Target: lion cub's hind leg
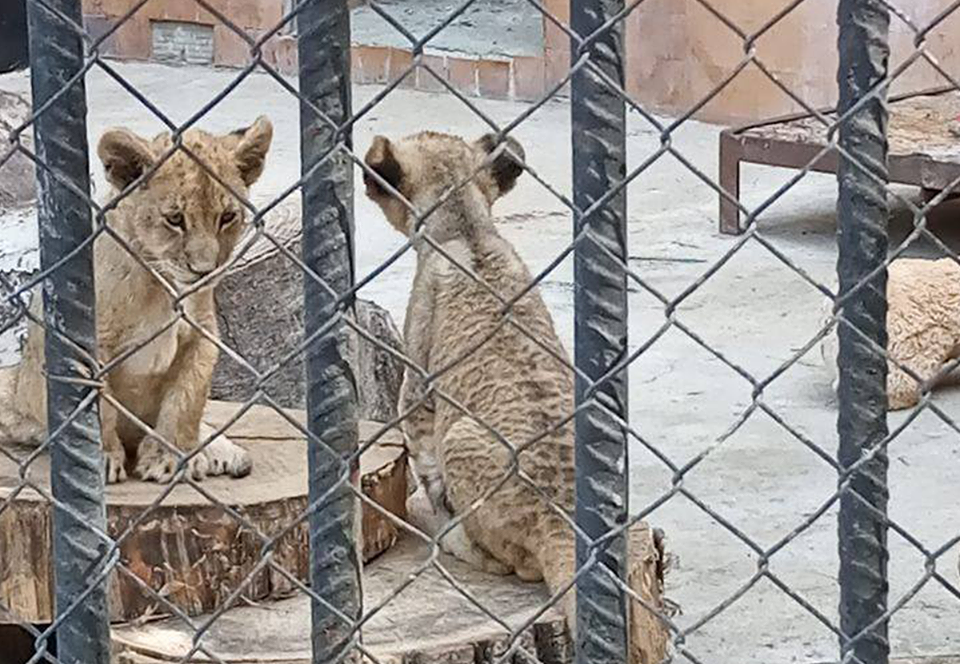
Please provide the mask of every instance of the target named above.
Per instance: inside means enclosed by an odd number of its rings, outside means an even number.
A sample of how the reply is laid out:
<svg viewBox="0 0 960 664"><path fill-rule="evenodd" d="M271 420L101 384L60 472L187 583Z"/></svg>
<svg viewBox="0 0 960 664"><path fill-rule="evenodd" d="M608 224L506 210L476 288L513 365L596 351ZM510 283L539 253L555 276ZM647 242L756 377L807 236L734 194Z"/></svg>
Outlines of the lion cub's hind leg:
<svg viewBox="0 0 960 664"><path fill-rule="evenodd" d="M459 523L441 539L441 548L448 553L472 566L490 574L505 576L510 574L514 571L507 565L494 558L474 543L468 536L463 523Z"/></svg>
<svg viewBox="0 0 960 664"><path fill-rule="evenodd" d="M483 532L476 527L477 521L489 507L486 502L497 499L492 495L482 502L478 512L468 512L478 496L472 495L467 487L472 485L477 468L476 463L486 464L492 462L486 455L481 459L469 459L470 453L466 450L477 449L476 441L490 436L485 428L469 418L461 418L448 429L442 439L437 442L436 451L443 459L445 490L439 511L448 513L442 515L448 520L452 517L448 510L452 509L467 517L441 539L442 548L452 555L486 572L501 575L514 574L515 566L493 556L469 534ZM472 469L468 475L457 471L468 468ZM501 553L507 549L501 547Z"/></svg>
<svg viewBox="0 0 960 664"><path fill-rule="evenodd" d="M445 500L436 501L431 499L425 486L418 480L417 487L407 500L407 509L408 517L412 525L431 537L436 538L440 533L444 533L439 542L441 550L470 565L485 572L501 576L509 575L513 571L506 565L495 559L469 539L462 521L448 531L443 531L454 517L445 506Z"/></svg>

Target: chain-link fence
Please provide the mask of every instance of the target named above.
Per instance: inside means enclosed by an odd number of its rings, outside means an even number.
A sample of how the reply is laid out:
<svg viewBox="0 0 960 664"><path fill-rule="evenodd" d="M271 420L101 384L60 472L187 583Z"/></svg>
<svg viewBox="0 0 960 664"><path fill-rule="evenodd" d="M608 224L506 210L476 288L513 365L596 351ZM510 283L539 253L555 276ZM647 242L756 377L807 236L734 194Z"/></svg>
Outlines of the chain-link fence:
<svg viewBox="0 0 960 664"><path fill-rule="evenodd" d="M102 55L103 45L149 1L131 2L124 16L96 38L86 31L78 1L29 0L32 111L4 149L3 163L23 155L37 167L41 270L20 284L4 278L4 295L18 310L31 328L19 374L7 374L5 397L19 418L5 426L38 444L28 451L0 446L16 470L0 506L0 518L26 499L50 506L54 619L43 625L18 615L12 584L0 599L0 622L21 626L34 646L28 661L100 663L112 658L108 580L121 575L192 634L177 661L237 662L210 644L209 635L267 571L310 598L312 662L384 658L364 642L374 620L429 572L437 575L505 635L491 661L543 661L548 652L526 637L548 611L575 617L575 657L581 662L716 661L691 645L697 634L763 585L771 587L838 643L842 661L879 664L890 659L888 627L923 589L934 586L948 593L956 616L956 524L946 523L932 546L888 514L888 447L924 413L960 433L932 388L958 364L955 351L930 368L888 353L887 267L923 238L959 267L956 252L931 230L927 214L950 195L960 177L921 205L887 184L887 91L909 67L922 60L960 88L924 42L960 5L952 2L924 25L884 0L839 0L839 105L835 113L812 107L764 62L760 39L805 2L793 0L748 32L707 0L696 3L743 42L743 56L704 98L674 119L663 120L626 92L623 25L644 0L573 0L569 21L528 0L570 43L570 70L506 123L452 85L426 53L432 39L478 1L456 2L445 19L421 36L409 32L400 13L372 1L367 6L410 42L412 62L355 109L350 76L350 9L346 0L290 2L281 21L260 35L249 35L211 2L194 0L249 49L249 63L184 122L176 122ZM718 185L711 166L691 160L679 136L697 114L748 66L757 68L821 127L828 140L803 167L757 205L746 206ZM684 306L744 251L757 249L834 304L823 326L769 370L753 371L684 316ZM836 485L770 542L762 541L698 493L692 475L760 417L835 471ZM638 268L629 251L626 190L670 159L744 216L741 232L674 295ZM120 552L183 485L246 531L258 556L201 616L170 599L171 591ZM679 335L749 387L750 399L704 449L683 460L664 442L685 429L651 432L630 417L627 374L668 335ZM303 275L304 336L296 349L271 367L256 367L222 340L214 323L211 287L257 242L267 242ZM205 474L233 474L257 483L258 468L218 437L258 405L274 410L306 441L309 486L306 506L269 532L203 481ZM682 498L747 549L756 569L724 596L686 620L663 595L693 593L662 582L671 532L652 529L667 504ZM263 205L248 195L270 150L271 126L261 121L222 137L197 133L206 116L255 72L267 75L299 109L300 177ZM831 153L838 156L838 290L808 270L757 221ZM365 156L355 150L352 135L409 76L429 77L487 130L476 143L438 135L377 138ZM523 175L574 220L568 240L532 276L493 224L489 207ZM839 338L838 449L804 432L767 394L836 330ZM404 430L421 490L440 522L414 525L366 496L357 480L361 457L393 430ZM167 128L152 140L122 130L103 135L97 151L114 191L101 203L91 197L85 79L93 70L106 74ZM358 535L361 504L429 547L375 602L365 602ZM396 418L360 440L356 375L348 359L348 334L401 362L407 371ZM824 572L839 591L838 619L773 563L837 510L840 573ZM353 315L358 294L411 254L417 263L402 352L380 340ZM444 552L549 585L549 598L519 622L507 622L455 573ZM512 135L569 90L570 140L572 184L552 182ZM372 270L358 270L354 257L365 238L354 226L354 171L362 173L366 193L407 238ZM248 371L251 395L217 426L204 428L200 417L218 354ZM165 483L114 532L107 529L104 467L109 482L131 473ZM573 259L573 360L569 360L540 293L551 273ZM306 418L300 422L271 395L271 379L301 358L306 367ZM668 472L669 487L628 504L631 445ZM887 424L887 365L916 382L921 396L907 418L890 430ZM889 597L888 539L893 532L921 559L908 589ZM265 220L279 205L302 200L302 252L273 236ZM263 54L270 38L294 32L298 41L299 85L282 76ZM635 292L652 298L661 315L639 341L628 334L628 302ZM278 551L305 522L310 564L302 573L288 569ZM914 33L914 52L891 69L887 41L891 17ZM638 119L658 145L628 169L627 124ZM891 201L912 216L911 232L890 248L887 227ZM960 340L960 311L933 324L943 335ZM49 484L35 472L42 453L51 455ZM425 131L443 123L424 111L414 124ZM651 398L643 379L629 391L635 401ZM29 304L29 293L42 288L43 309ZM6 535L5 566L19 553ZM816 569L832 561L800 559ZM943 649L958 644L944 633Z"/></svg>

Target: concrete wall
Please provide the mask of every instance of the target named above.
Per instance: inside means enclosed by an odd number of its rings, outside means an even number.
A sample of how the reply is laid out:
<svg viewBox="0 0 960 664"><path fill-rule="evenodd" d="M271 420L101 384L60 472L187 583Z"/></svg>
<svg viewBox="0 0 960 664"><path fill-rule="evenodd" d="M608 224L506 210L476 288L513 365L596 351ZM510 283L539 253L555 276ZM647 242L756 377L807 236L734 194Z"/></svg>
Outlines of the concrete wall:
<svg viewBox="0 0 960 664"><path fill-rule="evenodd" d="M744 59L744 40L695 0L646 0L627 18L625 48L627 54L626 89L650 110L671 114L682 114L708 96ZM755 41L756 57L790 90L813 106L833 105L836 97L836 0L806 0ZM527 53L504 55L429 52L424 61L445 81L465 95L501 99L536 100L567 74L569 63L569 37L544 17L542 44ZM153 21L179 21L199 23L213 27L213 64L240 67L248 62L249 48L243 40L192 0L152 0L126 22L105 46L107 52L124 58L151 59ZM750 63L697 113L698 118L728 123L759 119L799 110L800 106L777 87L757 65ZM385 83L402 76L414 59L409 51L395 45L353 44L354 78L359 83ZM214 7L255 38L280 21L284 0L208 0ZM747 34L754 33L788 4L787 0L710 0L712 5ZM953 75L960 77L960 10L933 30L927 39L927 49ZM100 34L135 4L133 0L83 0L88 27ZM285 73L296 73L296 40L288 35L277 35L264 46L263 59ZM927 62L917 61L895 81L894 91L916 90L947 83ZM917 24L926 24L952 0L913 0L899 4ZM891 32L894 67L912 53L913 34L901 20L894 17ZM403 86L429 90L443 89L442 83L422 68L404 79ZM569 0L542 0L548 10L567 25Z"/></svg>
<svg viewBox="0 0 960 664"><path fill-rule="evenodd" d="M755 120L802 110L800 106L785 93L755 64L749 64L726 85L722 85L744 60L744 39L714 16L697 0L646 0L628 16L624 43L627 57L626 87L631 96L653 111L674 115L683 114L722 87L697 113L697 118L727 123ZM755 42L754 53L770 73L797 96L816 108L836 104L837 34L836 20L837 0L806 0L766 31ZM789 4L786 0L709 0L711 5L748 35L755 33ZM960 9L943 21L927 36L926 49L950 75L960 80ZM569 37L548 21L545 25L546 84L563 80L569 60ZM911 91L950 84L928 63L919 59L897 77L893 92ZM891 24L892 71L913 55L914 32L901 20L894 17ZM897 4L917 26L925 26L953 0L912 0ZM564 23L569 23L569 0L545 0L546 7Z"/></svg>
<svg viewBox="0 0 960 664"><path fill-rule="evenodd" d="M705 97L744 60L744 41L694 0L657 1L644 2L629 18L627 45L629 90L641 101L663 111L681 114ZM783 84L813 107L836 104L837 32L836 20L837 0L806 0L756 40L755 55ZM801 110L800 106L779 89L757 65L750 64L697 115L704 119L726 121L751 120ZM788 4L785 0L711 0L711 4L749 35L757 31ZM956 12L929 35L926 48L952 75L960 77L960 12ZM949 83L927 63L919 60L897 78L893 92L923 89ZM891 24L892 69L899 66L912 54L914 33L895 16ZM896 4L919 25L927 25L951 0L912 0Z"/></svg>
<svg viewBox="0 0 960 664"><path fill-rule="evenodd" d="M414 59L408 48L378 43L354 43L352 50L353 79L360 83L387 83L403 76L402 87L430 90L445 89L438 76L466 96L531 101L540 97L544 87L544 64L542 42L538 30L527 30L521 34L536 33L538 43L523 49L513 49L515 54L454 52L429 47L423 61L434 73L420 68L405 76ZM237 67L247 65L250 55L249 45L215 16L200 8L194 0L152 0L124 22L101 47L106 54L125 59L145 60L158 59L153 47L155 25L160 22L196 23L213 28L213 65ZM276 25L284 14L285 0L208 0L211 6L252 37L258 38ZM135 5L136 0L82 0L86 27L95 37L104 34ZM295 75L297 71L297 42L287 29L269 38L262 48L263 60L281 73ZM354 21L365 19L363 9L355 9ZM360 5L363 0L350 0L352 6Z"/></svg>
<svg viewBox="0 0 960 664"><path fill-rule="evenodd" d="M147 60L153 58L153 23L159 21L195 23L210 26L213 33L213 65L242 66L248 62L249 48L245 41L216 17L200 7L194 0L153 0L141 8L121 25L105 45L107 52L122 58ZM280 21L282 14L282 0L208 0L208 4L255 38L264 33L266 26L272 26ZM135 6L135 0L83 0L83 9L88 27L99 35ZM295 41L290 38L272 40L264 51L264 58L276 64L285 50L295 49Z"/></svg>
<svg viewBox="0 0 960 664"><path fill-rule="evenodd" d="M159 62L177 64L212 64L214 59L213 30L212 26L190 22L170 21L153 21L151 25L152 31L152 58Z"/></svg>

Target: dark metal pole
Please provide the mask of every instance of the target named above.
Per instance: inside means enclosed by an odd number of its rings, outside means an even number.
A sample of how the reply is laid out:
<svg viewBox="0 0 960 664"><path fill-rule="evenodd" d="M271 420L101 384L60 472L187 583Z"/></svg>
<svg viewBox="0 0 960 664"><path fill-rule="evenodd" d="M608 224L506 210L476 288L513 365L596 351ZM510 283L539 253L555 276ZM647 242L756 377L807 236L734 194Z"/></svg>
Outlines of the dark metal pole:
<svg viewBox="0 0 960 664"><path fill-rule="evenodd" d="M595 381L624 359L627 353L627 295L625 266L627 261L626 194L623 189L602 206L574 223L578 235L586 225L590 232L575 248L575 366ZM586 67L575 74L572 80L573 174L574 203L584 211L623 182L625 175L625 102ZM576 419L576 523L594 540L623 525L627 515L626 434L610 415L595 407L580 412ZM600 567L595 567L577 582L577 632L576 659L579 664L623 664L627 658L626 594ZM612 80L623 84L622 22L618 22L588 47L592 64ZM625 370L601 384L593 394L583 379L576 382L577 406L593 400L626 421L627 417L627 376ZM575 33L585 38L623 9L623 0L572 0L571 25ZM625 580L625 539L621 535L598 552L599 563ZM577 540L577 566L580 570L590 556L588 543ZM571 48L574 62L582 55L575 42ZM610 257L598 247L603 245L615 258Z"/></svg>
<svg viewBox="0 0 960 664"><path fill-rule="evenodd" d="M43 291L46 327L45 346L48 404L48 431L61 433L51 439L52 493L56 501L70 509L54 508L53 527L57 621L56 637L59 661L68 664L106 664L110 661L106 582L98 583L70 613L64 612L76 602L101 570L104 546L97 532L105 532L104 476L96 398L90 398L93 388L69 380L92 375L94 369L83 354L53 332L62 333L92 358L96 356L95 299L92 244L87 245L45 278ZM85 92L82 79L72 84L61 97L38 117L34 126L38 160L89 196L89 176ZM33 106L36 110L65 86L83 67L82 38L67 24L34 1L28 7ZM89 203L58 181L46 170L38 167L38 207L41 269L46 270L88 240L94 230ZM47 4L81 25L81 4L75 0L47 0Z"/></svg>
<svg viewBox="0 0 960 664"><path fill-rule="evenodd" d="M839 253L838 268L840 295L855 287L887 259L888 240L886 98L885 91L860 107L840 128L840 143L859 163L841 157L839 165L838 236ZM884 450L851 476L851 486L870 506L865 505L848 490L841 496L839 516L840 590L840 629L847 638L855 636L884 615L887 607L887 530L883 519L872 511L886 516L888 496L887 479L888 458ZM846 469L887 436L886 359L873 351L858 333L841 324L839 330L838 461ZM838 12L839 34L839 110L842 115L860 101L870 89L887 76L889 12L882 0L840 0ZM841 307L847 321L879 347L886 348L886 270L882 271ZM851 645L841 636L841 650L844 657L852 655L865 664L887 664L889 653L887 621L882 622Z"/></svg>
<svg viewBox="0 0 960 664"><path fill-rule="evenodd" d="M328 493L343 477L342 460L356 452L358 445L357 393L354 376L347 361L346 326L340 322L307 349L306 358L308 430L335 451L335 456L315 442L309 445L309 499L312 504ZM353 171L351 161L338 152L303 183L303 261L338 294L346 293L354 285L353 252ZM299 93L339 126L351 117L350 18L347 0L306 0L298 17ZM345 483L309 520L312 591L351 619L359 619L362 610L361 561L358 547L359 501ZM314 664L327 664L355 654L351 646L360 639L352 627L315 599L312 603L312 643ZM301 162L304 175L341 140L351 147L351 136L338 133L305 104L301 104ZM305 333L308 337L346 310L324 286L305 275ZM359 481L359 468L355 463L349 471L351 483Z"/></svg>

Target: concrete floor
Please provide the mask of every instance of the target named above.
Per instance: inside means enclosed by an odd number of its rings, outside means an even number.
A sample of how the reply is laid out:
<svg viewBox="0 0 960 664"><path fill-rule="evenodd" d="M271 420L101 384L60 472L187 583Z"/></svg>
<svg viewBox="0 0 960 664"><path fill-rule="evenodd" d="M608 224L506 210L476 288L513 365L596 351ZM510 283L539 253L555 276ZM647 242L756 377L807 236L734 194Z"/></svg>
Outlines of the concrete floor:
<svg viewBox="0 0 960 664"><path fill-rule="evenodd" d="M830 499L836 486L836 473L769 416L755 411L727 440L717 443L751 404L751 384L674 327L631 366L631 426L679 466L709 448L708 456L684 477L683 486L761 547L772 547ZM682 303L675 315L713 348L757 378L768 376L817 333L821 295L758 243L751 240ZM633 181L628 192L631 265L647 285L673 298L697 280L737 242L716 232L717 195L678 160L666 155ZM837 636L767 579L761 579L741 598L686 638L685 646L699 661L726 664L829 661L837 658ZM890 516L929 549L936 549L960 531L957 479L960 475L960 437L927 411L919 416L890 446ZM750 581L757 568L757 554L689 499L676 495L649 518L666 532L681 565L668 579L668 594L682 605L681 627L696 623ZM816 279L828 282L835 268L835 179L810 174L760 216L763 236ZM264 112L274 120L277 132L268 167L255 193L264 201L298 176L297 102L266 76L251 76L210 114L204 125L215 130L232 129ZM835 625L838 605L836 511L832 508L770 559L769 570ZM762 401L799 432L831 454L836 449L835 403L816 349L796 363L765 390ZM570 242L571 221L562 204L528 175L498 207L503 230L536 272ZM485 125L452 97L397 90L358 124L354 142L362 155L376 132L396 136L426 128L476 136ZM891 640L896 655L960 654L960 599L933 580L922 587L891 620ZM175 120L184 120L237 74L233 72L131 64L117 69ZM570 194L569 107L560 101L543 106L515 131L534 169L562 192ZM123 124L147 133L161 128L137 102L106 76L94 73L88 80L91 142L109 125ZM356 200L359 276L366 275L403 242L359 191ZM670 488L671 472L637 442L631 448L632 509L641 510ZM716 177L718 127L688 121L674 134L673 145L708 176ZM412 273L413 259L408 253L360 293L388 308L400 324ZM900 600L924 575L924 557L896 533L889 534L891 600ZM569 260L545 277L541 288L567 344L571 346L573 302L572 268ZM664 323L664 307L639 287L631 294L630 343L637 348ZM745 167L743 185L747 205L757 205L794 174L776 169ZM629 119L629 164L637 166L659 146L659 134L635 113ZM931 226L952 247L960 246L955 207L936 215ZM515 118L525 106L506 102L477 102L498 123ZM948 388L937 393L936 402L952 417L960 416L960 390ZM938 571L958 588L957 546L938 560ZM893 235L903 238L908 226L901 206L892 223ZM20 75L0 79L0 85L24 90L27 78ZM358 108L379 89L358 86L354 102ZM910 253L928 256L929 247L917 246ZM892 414L891 428L904 420L905 414ZM897 189L900 195L915 196L916 191Z"/></svg>
<svg viewBox="0 0 960 664"><path fill-rule="evenodd" d="M428 43L427 52L454 53L475 56L541 56L543 48L543 18L540 12L526 0L476 0ZM463 0L382 0L379 4L392 18L398 21L416 38L422 38L464 4ZM371 46L410 47L410 40L369 7L359 7L352 14L352 38L354 43Z"/></svg>

